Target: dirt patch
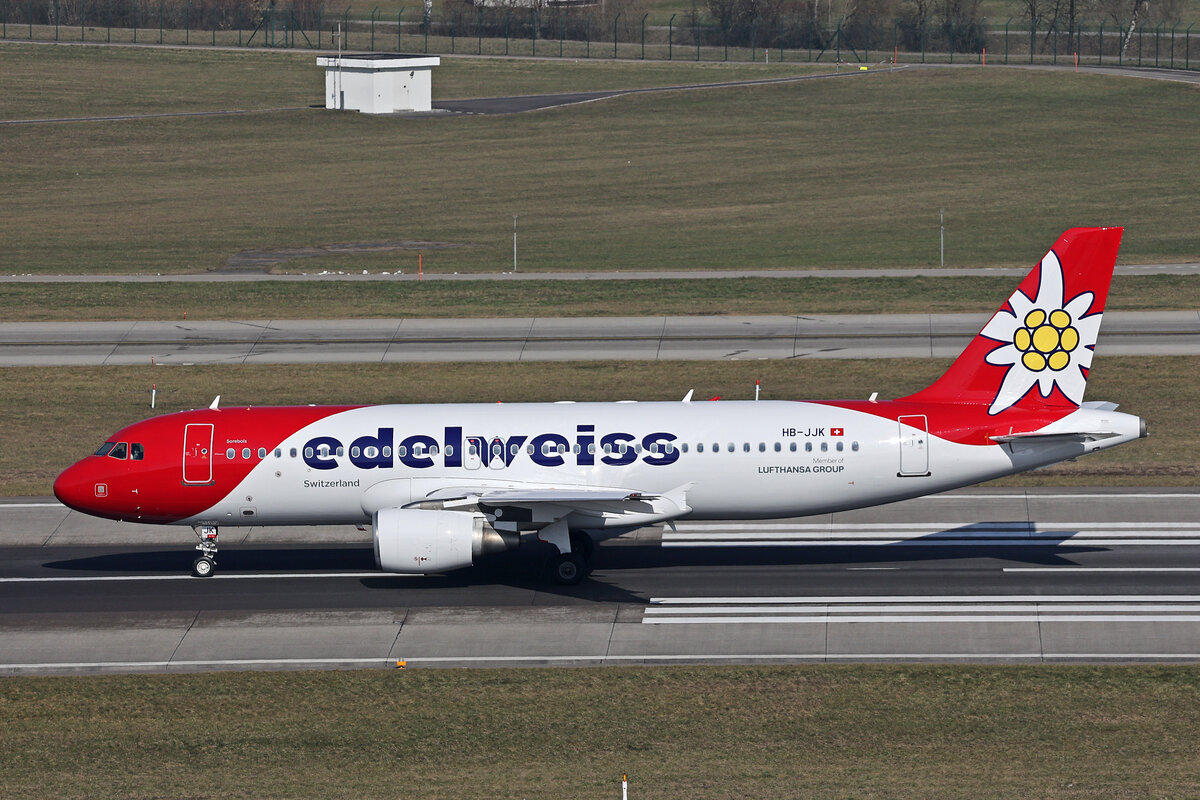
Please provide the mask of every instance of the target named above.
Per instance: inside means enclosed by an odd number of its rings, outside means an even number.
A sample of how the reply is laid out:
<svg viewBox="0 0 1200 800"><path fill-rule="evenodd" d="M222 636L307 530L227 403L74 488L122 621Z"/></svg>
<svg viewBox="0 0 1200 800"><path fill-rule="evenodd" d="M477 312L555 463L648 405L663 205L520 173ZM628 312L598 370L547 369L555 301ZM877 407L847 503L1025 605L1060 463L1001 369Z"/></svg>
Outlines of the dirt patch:
<svg viewBox="0 0 1200 800"><path fill-rule="evenodd" d="M291 260L322 256L386 252L391 251L442 250L475 246L471 243L460 243L417 240L398 240L396 241L336 243L265 250L252 250L242 251L231 256L223 267L213 272L270 272L272 267Z"/></svg>

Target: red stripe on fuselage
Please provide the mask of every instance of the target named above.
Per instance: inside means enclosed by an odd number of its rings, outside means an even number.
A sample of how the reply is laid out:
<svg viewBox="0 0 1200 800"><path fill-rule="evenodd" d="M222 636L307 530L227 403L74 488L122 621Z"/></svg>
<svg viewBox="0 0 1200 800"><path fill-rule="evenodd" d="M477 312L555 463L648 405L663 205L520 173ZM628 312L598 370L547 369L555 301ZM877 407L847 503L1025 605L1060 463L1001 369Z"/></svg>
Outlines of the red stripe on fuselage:
<svg viewBox="0 0 1200 800"><path fill-rule="evenodd" d="M225 498L262 460L258 451L265 450L269 456L288 436L314 422L360 406L275 407L208 409L170 414L132 424L108 438L109 442L142 443L145 455L140 461L92 455L65 470L55 482L54 493L64 504L88 514L127 521L169 523L197 515ZM199 482L209 475L207 465L199 469L192 463L184 482L185 432L188 426L214 426L210 451L211 481ZM226 457L232 448L235 457Z"/></svg>

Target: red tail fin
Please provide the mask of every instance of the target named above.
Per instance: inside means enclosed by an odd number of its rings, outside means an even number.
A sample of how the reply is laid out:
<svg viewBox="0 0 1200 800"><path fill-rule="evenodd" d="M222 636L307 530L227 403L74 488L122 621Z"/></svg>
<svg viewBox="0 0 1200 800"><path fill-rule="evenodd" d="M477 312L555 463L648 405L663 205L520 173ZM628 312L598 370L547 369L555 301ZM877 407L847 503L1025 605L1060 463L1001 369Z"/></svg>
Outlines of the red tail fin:
<svg viewBox="0 0 1200 800"><path fill-rule="evenodd" d="M988 406L988 414L996 415L1014 406L1031 409L1053 406L1077 407L1081 404L1123 228L1077 228L1066 231L940 379L925 389L902 400L932 403L965 403Z"/></svg>

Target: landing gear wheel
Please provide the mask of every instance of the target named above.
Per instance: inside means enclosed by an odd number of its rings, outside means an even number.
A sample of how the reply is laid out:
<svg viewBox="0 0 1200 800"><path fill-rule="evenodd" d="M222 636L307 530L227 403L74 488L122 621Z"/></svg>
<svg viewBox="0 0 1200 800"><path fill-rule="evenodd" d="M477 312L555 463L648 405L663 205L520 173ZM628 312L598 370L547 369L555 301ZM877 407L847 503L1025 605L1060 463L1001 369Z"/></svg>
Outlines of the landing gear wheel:
<svg viewBox="0 0 1200 800"><path fill-rule="evenodd" d="M555 581L562 585L576 585L583 579L587 572L584 560L579 553L558 554L553 563L553 574Z"/></svg>
<svg viewBox="0 0 1200 800"><path fill-rule="evenodd" d="M208 577L212 575L215 569L215 564L214 560L206 556L201 556L194 561L193 568L193 575L197 577Z"/></svg>

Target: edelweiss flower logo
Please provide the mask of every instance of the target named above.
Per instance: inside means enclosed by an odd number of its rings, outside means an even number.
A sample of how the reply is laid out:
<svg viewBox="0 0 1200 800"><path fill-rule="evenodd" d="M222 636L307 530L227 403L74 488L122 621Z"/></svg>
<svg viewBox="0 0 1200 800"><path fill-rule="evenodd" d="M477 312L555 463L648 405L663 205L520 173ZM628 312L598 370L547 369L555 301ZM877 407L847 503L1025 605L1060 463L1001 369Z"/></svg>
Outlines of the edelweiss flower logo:
<svg viewBox="0 0 1200 800"><path fill-rule="evenodd" d="M1038 293L1032 300L1018 289L1007 301L1012 311L1000 310L982 330L980 335L1003 343L986 354L985 361L990 364L1009 367L988 412L995 415L1014 405L1036 384L1042 397L1048 397L1056 386L1072 403L1081 404L1086 384L1086 372L1090 364L1102 317L1100 313L1086 315L1093 302L1094 294L1088 290L1068 300L1064 296L1064 283L1061 265L1056 254L1052 250L1041 260Z"/></svg>

